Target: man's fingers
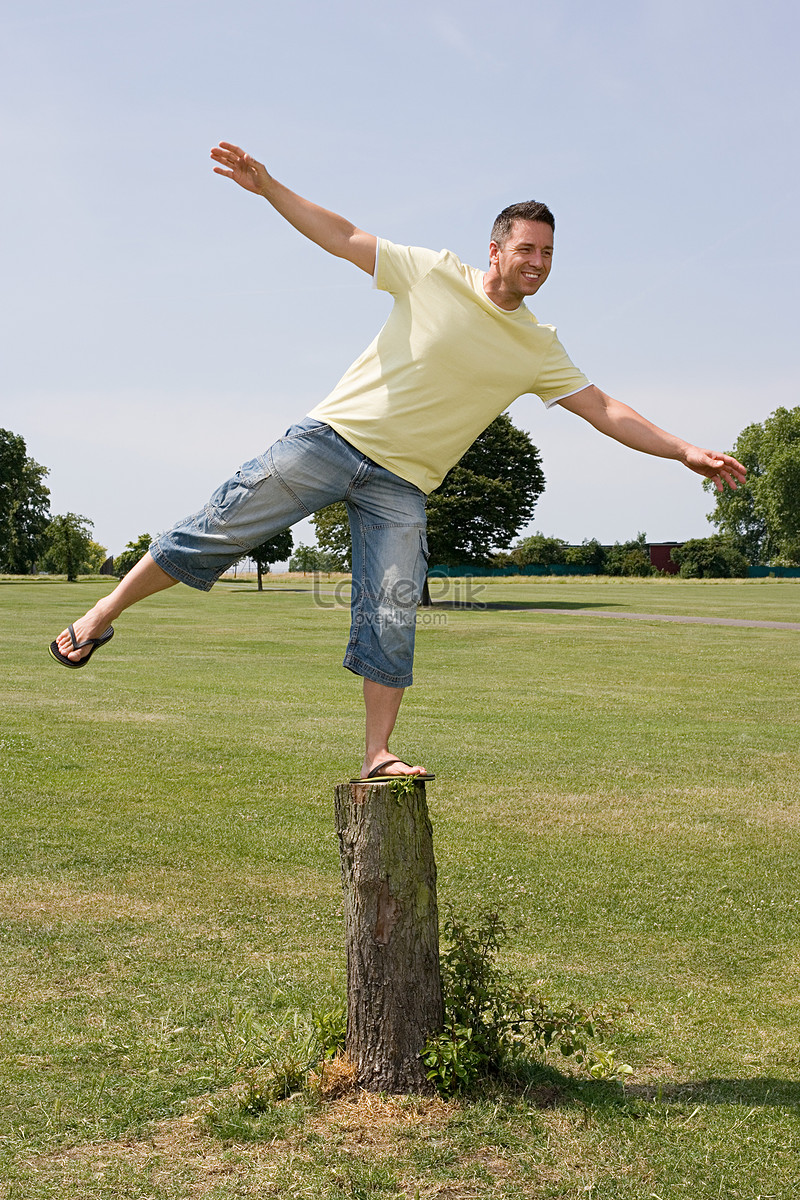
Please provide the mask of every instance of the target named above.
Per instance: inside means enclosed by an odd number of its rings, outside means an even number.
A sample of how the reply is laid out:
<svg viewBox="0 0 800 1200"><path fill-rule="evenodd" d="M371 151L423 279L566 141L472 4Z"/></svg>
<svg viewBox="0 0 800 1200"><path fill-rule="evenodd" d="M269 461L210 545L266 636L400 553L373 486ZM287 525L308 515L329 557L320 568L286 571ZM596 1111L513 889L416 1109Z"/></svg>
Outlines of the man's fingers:
<svg viewBox="0 0 800 1200"><path fill-rule="evenodd" d="M732 489L736 489L738 484L746 482L746 469L737 460L733 459L729 456L724 456L724 462L717 473Z"/></svg>
<svg viewBox="0 0 800 1200"><path fill-rule="evenodd" d="M233 169L245 167L249 167L252 161L243 150L237 147L231 147L226 143L221 143L220 147L216 147L211 150L210 155L213 161L223 164Z"/></svg>
<svg viewBox="0 0 800 1200"><path fill-rule="evenodd" d="M745 478L747 471L746 467L732 456L723 453L720 457L725 468L735 474L743 480Z"/></svg>
<svg viewBox="0 0 800 1200"><path fill-rule="evenodd" d="M718 469L717 473L710 477L717 491L722 492L726 483L733 490L737 489L740 483L744 482L745 478L744 474L723 468Z"/></svg>
<svg viewBox="0 0 800 1200"><path fill-rule="evenodd" d="M733 490L737 489L738 485L745 482L746 476L746 468L731 455L706 450L700 452L700 460L694 468L698 473L703 474L712 481L717 491L722 492L726 484Z"/></svg>
<svg viewBox="0 0 800 1200"><path fill-rule="evenodd" d="M229 155L214 154L212 151L211 157L213 161L230 168L235 168L240 164L241 160Z"/></svg>
<svg viewBox="0 0 800 1200"><path fill-rule="evenodd" d="M213 167L214 172L231 179L241 186L253 192L258 191L258 173L260 165L240 148L231 143L221 142L218 146L213 148L210 153L212 161L222 165Z"/></svg>

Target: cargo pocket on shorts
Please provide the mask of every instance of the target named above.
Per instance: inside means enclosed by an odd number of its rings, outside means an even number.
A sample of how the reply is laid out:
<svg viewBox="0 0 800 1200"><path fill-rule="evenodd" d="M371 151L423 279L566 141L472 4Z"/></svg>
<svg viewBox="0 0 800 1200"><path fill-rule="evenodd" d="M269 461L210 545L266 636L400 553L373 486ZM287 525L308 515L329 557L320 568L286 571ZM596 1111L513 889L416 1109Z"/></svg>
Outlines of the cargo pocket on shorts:
<svg viewBox="0 0 800 1200"><path fill-rule="evenodd" d="M256 458L242 465L233 476L220 486L211 497L206 507L206 514L216 523L224 526L234 519L240 507L249 500L270 476L271 472L262 458Z"/></svg>

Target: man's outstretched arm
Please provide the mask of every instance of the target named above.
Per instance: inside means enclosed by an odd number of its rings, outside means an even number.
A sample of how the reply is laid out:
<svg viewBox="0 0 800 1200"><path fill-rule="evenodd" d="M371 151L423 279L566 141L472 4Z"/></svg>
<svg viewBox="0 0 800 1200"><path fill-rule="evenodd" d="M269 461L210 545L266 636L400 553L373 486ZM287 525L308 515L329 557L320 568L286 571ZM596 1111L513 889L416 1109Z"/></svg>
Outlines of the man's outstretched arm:
<svg viewBox="0 0 800 1200"><path fill-rule="evenodd" d="M593 384L559 402L560 406L582 417L602 433L633 449L659 457L675 459L691 470L712 480L718 491L722 491L726 482L733 489L745 480L746 468L732 456L699 448L655 426L635 410L607 395Z"/></svg>
<svg viewBox="0 0 800 1200"><path fill-rule="evenodd" d="M228 177L245 189L263 197L291 224L302 234L333 255L346 259L370 275L374 273L377 248L377 238L356 227L344 218L320 207L294 193L270 176L264 165L233 144L222 142L210 152L212 160L219 165L214 167L215 173Z"/></svg>

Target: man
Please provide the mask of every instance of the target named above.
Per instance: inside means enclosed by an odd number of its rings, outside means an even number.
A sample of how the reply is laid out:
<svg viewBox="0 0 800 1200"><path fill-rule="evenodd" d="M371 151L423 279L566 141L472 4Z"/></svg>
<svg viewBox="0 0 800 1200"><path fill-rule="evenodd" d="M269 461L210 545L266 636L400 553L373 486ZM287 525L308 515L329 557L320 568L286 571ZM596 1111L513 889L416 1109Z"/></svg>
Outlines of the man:
<svg viewBox="0 0 800 1200"><path fill-rule="evenodd" d="M494 222L487 273L464 265L451 253L397 246L374 236L289 191L240 148L224 141L211 152L215 172L262 197L302 234L333 255L349 260L395 297L394 309L377 338L313 412L220 488L202 511L154 541L148 553L114 590L51 644L51 655L64 666L79 667L114 634L110 624L131 604L181 581L206 591L246 551L336 499L346 501L353 538L352 632L343 664L363 678L367 742L360 777L425 776L425 769L393 757L388 745L405 688L411 683L416 606L426 574L425 499L486 426L518 396L529 391L580 416L603 433L638 451L676 460L721 488L743 481L746 470L732 457L698 448L654 426L641 415L600 391L572 364L551 327L540 325L522 302L544 284L552 264L554 220L546 206L533 202L510 206Z"/></svg>

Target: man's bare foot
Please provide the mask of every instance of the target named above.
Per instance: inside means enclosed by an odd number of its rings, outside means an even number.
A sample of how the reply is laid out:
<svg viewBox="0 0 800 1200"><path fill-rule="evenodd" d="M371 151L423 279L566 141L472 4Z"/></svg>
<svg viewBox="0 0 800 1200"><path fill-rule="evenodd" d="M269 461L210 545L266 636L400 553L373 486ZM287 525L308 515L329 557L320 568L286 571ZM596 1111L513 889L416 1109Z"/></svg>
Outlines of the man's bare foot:
<svg viewBox="0 0 800 1200"><path fill-rule="evenodd" d="M427 775L426 767L419 765L412 766L384 752L378 754L365 756L361 770L361 778L365 780L369 778L371 771L381 776L404 777L415 775Z"/></svg>
<svg viewBox="0 0 800 1200"><path fill-rule="evenodd" d="M104 607L101 601L82 617L73 623L73 628L76 642L81 643L93 638L101 637L111 625L111 617ZM88 646L76 651L68 628L55 639L60 653L74 662L78 662L92 652L92 647Z"/></svg>

